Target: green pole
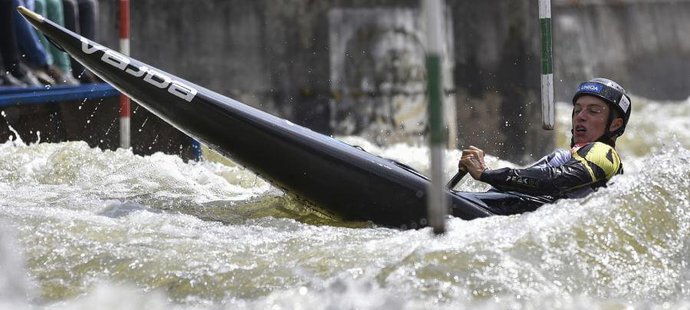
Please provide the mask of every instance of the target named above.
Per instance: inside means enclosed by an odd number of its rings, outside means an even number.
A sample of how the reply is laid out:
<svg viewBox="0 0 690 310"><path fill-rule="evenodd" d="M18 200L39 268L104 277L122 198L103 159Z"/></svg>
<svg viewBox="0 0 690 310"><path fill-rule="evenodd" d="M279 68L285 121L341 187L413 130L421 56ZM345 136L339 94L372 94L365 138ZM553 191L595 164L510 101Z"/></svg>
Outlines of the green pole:
<svg viewBox="0 0 690 310"><path fill-rule="evenodd" d="M427 199L427 215L430 225L433 229L434 234L445 234L445 219L448 213L448 204L443 179L443 155L446 131L445 130L443 112L442 83L441 67L444 32L443 26L444 14L444 5L443 0L422 0L426 19L427 47L426 63L427 73L428 113L428 124L430 129L429 148L430 146L431 182Z"/></svg>
<svg viewBox="0 0 690 310"><path fill-rule="evenodd" d="M551 5L551 0L539 0L539 13L541 33L541 92L542 114L542 127L547 130L551 130L554 128L555 118L554 88L553 81L553 61L552 38Z"/></svg>

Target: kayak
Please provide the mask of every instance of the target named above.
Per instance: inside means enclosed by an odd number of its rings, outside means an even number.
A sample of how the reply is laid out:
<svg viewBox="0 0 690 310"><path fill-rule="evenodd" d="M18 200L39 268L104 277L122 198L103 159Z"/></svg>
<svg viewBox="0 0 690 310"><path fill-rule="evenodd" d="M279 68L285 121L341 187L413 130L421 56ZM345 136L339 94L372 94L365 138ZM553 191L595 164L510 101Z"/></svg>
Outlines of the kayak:
<svg viewBox="0 0 690 310"><path fill-rule="evenodd" d="M131 58L76 34L23 7L18 7L19 12L52 42L109 84L176 128L255 173L260 177L311 207L345 220L370 221L377 225L404 229L421 228L428 225L426 210L429 179L413 169L399 162L375 155L331 137L316 132L209 90L164 71ZM468 202L451 191L446 190L453 215L467 220L494 215L480 206Z"/></svg>

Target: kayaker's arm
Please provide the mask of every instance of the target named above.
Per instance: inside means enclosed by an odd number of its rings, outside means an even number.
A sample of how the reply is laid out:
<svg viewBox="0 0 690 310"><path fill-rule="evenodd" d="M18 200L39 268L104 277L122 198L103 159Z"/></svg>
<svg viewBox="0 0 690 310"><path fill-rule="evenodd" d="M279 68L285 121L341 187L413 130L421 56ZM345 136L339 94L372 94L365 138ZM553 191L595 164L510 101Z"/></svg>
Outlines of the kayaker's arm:
<svg viewBox="0 0 690 310"><path fill-rule="evenodd" d="M535 166L523 169L504 168L491 170L486 170L479 176L479 180L485 182L502 191L515 191L530 194L559 196L567 192L586 186L598 187L604 186L609 179L622 170L620 159L614 149L604 143L591 143L575 151L570 159L562 165L554 167L550 166Z"/></svg>
<svg viewBox="0 0 690 310"><path fill-rule="evenodd" d="M548 195L557 196L562 193L595 183L597 179L592 178L582 163L576 162L569 163L558 167L548 167L517 169L505 168L485 170L480 177L479 180L489 184L499 190L504 191L514 191L536 195Z"/></svg>

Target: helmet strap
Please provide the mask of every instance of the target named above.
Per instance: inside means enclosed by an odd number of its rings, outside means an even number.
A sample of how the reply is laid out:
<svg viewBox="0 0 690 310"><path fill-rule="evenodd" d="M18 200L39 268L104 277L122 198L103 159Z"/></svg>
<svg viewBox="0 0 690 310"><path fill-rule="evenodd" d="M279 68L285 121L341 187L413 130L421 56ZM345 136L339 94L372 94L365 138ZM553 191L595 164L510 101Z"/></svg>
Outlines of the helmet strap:
<svg viewBox="0 0 690 310"><path fill-rule="evenodd" d="M596 140L596 141L604 143L610 145L610 146L615 148L615 140L612 138L619 136L619 132L620 128L614 131L610 131L610 128L614 119L614 111L610 110L604 134Z"/></svg>

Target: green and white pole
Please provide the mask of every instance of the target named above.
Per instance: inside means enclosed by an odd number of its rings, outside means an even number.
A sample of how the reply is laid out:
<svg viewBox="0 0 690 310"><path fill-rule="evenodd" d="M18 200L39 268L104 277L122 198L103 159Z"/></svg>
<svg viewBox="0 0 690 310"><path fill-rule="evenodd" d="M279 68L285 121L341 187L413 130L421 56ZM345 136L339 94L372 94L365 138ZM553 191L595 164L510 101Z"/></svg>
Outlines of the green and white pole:
<svg viewBox="0 0 690 310"><path fill-rule="evenodd" d="M442 80L442 74L441 70L444 32L444 5L443 0L422 0L426 24L427 50L426 57L428 104L428 119L430 131L430 144L431 182L427 199L427 215L429 224L433 229L434 234L445 234L445 223L448 210L448 204L443 179L443 152L445 148L446 136L443 113Z"/></svg>
<svg viewBox="0 0 690 310"><path fill-rule="evenodd" d="M554 128L555 118L554 88L553 79L553 60L552 37L551 6L551 0L539 0L539 13L541 33L541 93L542 115L542 127L547 130L551 130Z"/></svg>

